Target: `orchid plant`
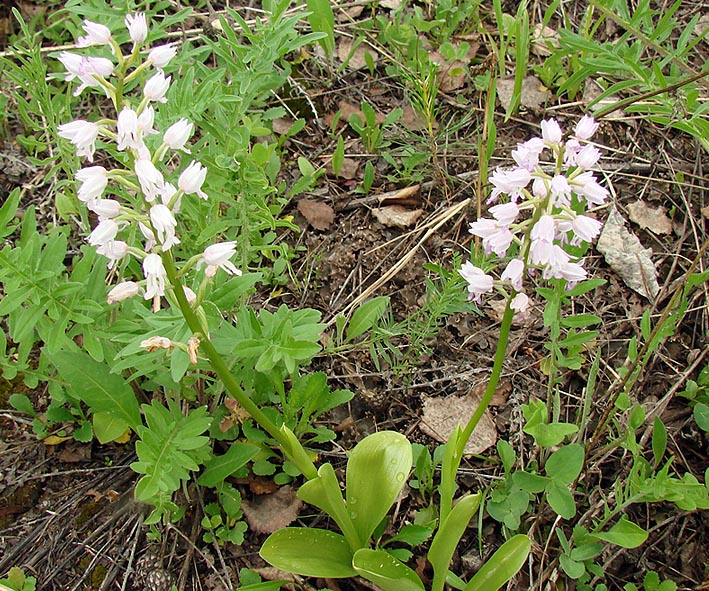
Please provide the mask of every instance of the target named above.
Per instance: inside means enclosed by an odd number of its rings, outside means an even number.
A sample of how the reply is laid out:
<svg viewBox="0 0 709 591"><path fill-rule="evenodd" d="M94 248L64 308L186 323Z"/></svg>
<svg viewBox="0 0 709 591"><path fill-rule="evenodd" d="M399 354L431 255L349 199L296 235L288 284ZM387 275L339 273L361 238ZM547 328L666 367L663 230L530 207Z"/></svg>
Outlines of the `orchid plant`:
<svg viewBox="0 0 709 591"><path fill-rule="evenodd" d="M387 591L425 589L420 576L392 553L373 544L374 533L396 500L412 467L411 443L402 435L386 431L366 437L350 454L344 497L331 464L314 465L312 454L287 424L274 422L231 369L213 341L205 299L219 273L236 278L243 274L233 261L238 249L236 240L215 241L201 251L181 259L176 253L180 242L180 209L187 200L210 200L205 184L209 170L191 155L190 141L195 133L195 124L181 117L162 131L155 128L156 112L167 101L172 78L164 72L178 51L174 43L147 47L148 29L144 14L128 14L124 20L133 47L126 55L105 25L85 20L77 48L109 47L112 59L61 52L67 81L79 81L75 96L90 88L109 98L117 116L90 121L79 119L59 126L58 135L73 143L77 155L91 164L76 172L77 197L98 220L86 239L104 259L112 277L124 276L124 270L139 268L143 276L124 278L110 288L106 300L111 306L141 296L156 314L167 304L184 318L190 334L182 341L155 334L140 342L145 352L181 350L195 366L205 361L242 408L271 438L306 481L298 496L329 514L343 534L312 528L288 528L274 533L264 544L261 555L273 565L299 574L323 577L362 576ZM456 479L465 446L492 397L498 383L513 317L525 318L532 304L528 286L533 276L569 287L586 279L582 249L600 233L601 223L588 212L605 201L608 193L589 170L597 164L601 154L589 141L599 124L584 115L567 141L556 120L542 121L542 136L520 144L512 154L517 166L510 170L496 170L489 179L493 189L489 202L492 216L472 222L469 232L481 239L486 255L493 255L506 264L497 281L490 270L466 262L459 271L476 303L497 287L507 300L495 362L485 395L470 421L455 430L445 447L439 490L440 499L428 557L434 571L431 590L441 591L451 575L449 568L456 547L481 502L481 494L466 494L455 499ZM257 451L235 442L221 463L204 460L205 437L201 435L210 421L201 411L189 438L178 442L182 472L208 466L199 482L212 482L215 473L229 475L254 457ZM515 576L530 551L530 538L521 534L510 538L462 589L496 589ZM296 361L309 360L319 349L301 345L302 354L279 351L277 344L261 345L247 339L235 353L237 357L256 350L256 367L271 377L280 361L292 372ZM135 408L126 424L142 437L142 449L146 451L151 431L179 419L175 412L142 406L149 426L135 425ZM142 458L133 467L144 476L136 490L157 495L161 490L151 462ZM316 339L322 324L294 321L277 325L290 334L305 333ZM107 145L116 163L111 169L93 163L99 149ZM253 317L244 316L236 330L252 323ZM165 500L161 515L174 506Z"/></svg>

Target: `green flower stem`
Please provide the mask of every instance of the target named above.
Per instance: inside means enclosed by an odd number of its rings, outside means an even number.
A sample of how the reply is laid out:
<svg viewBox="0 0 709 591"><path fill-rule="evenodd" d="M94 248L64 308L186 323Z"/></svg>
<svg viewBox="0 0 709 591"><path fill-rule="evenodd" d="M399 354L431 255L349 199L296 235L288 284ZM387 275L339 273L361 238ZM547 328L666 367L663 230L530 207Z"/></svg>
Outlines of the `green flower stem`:
<svg viewBox="0 0 709 591"><path fill-rule="evenodd" d="M200 347L209 360L213 368L228 391L260 426L270 434L307 479L317 478L317 469L298 441L299 449L293 449L294 441L290 440L261 410L250 398L233 375L203 330L200 321L188 302L186 298L181 284L177 276L177 271L171 256L169 252L161 255L168 279L172 286L181 311L191 330L195 333L200 335Z"/></svg>
<svg viewBox="0 0 709 591"><path fill-rule="evenodd" d="M472 416L466 425L458 439L457 444L451 459L451 465L442 470L441 475L442 480L440 488L440 506L439 513L441 522L446 518L452 508L455 479L464 452L465 446L490 403L498 385L507 349L514 311L510 305L514 295L511 295L508 299L501 325L499 338L492 371L485 392Z"/></svg>
<svg viewBox="0 0 709 591"><path fill-rule="evenodd" d="M465 427L457 448L457 457L461 459L466 444L490 403L498 385L507 349L514 312L510 305L512 297L508 298L506 307L500 329L500 333L492 371L486 390L476 410Z"/></svg>

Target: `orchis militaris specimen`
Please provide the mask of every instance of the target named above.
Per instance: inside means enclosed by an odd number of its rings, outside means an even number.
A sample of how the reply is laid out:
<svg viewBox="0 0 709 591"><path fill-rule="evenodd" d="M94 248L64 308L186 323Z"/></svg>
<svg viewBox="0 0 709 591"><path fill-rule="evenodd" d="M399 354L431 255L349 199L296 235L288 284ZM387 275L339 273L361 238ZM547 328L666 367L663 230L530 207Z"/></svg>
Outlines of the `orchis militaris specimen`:
<svg viewBox="0 0 709 591"><path fill-rule="evenodd" d="M161 134L155 127L155 107L167 102L172 77L163 72L177 52L173 44L145 47L148 30L145 14L127 15L124 21L133 44L129 54L125 55L107 27L87 20L82 26L86 34L78 39L77 48L109 46L114 58L88 57L65 51L58 56L67 71L66 81L77 79L81 82L74 94L78 95L86 88L100 89L113 102L117 118L92 122L81 119L59 126L58 135L72 142L79 156L93 162L98 139L113 147L114 153L128 165L108 170L102 166L88 166L76 172L77 198L98 216L98 223L86 239L108 262L109 269L118 269L126 257L134 257L142 262L143 277L120 282L108 292L107 301L112 304L140 295L152 302L155 310L162 306L162 297L178 306L194 335L183 345L158 336L142 342L141 346L147 350L179 348L188 352L192 364L198 363L198 349L204 353L230 393L269 434L275 438L289 457L308 478L316 477L317 472L307 453L287 430L281 430L253 403L217 353L208 337L209 331L200 296L219 271L238 276L241 272L231 260L236 254L236 242L217 242L182 262L177 262L173 250L180 242L178 231L179 210L183 197L210 198L203 188L209 170L193 159L178 173L171 170L181 153L190 154L188 143L194 131L194 124L184 117L174 122ZM197 294L182 282L192 270L202 275ZM146 76L137 97L124 95L124 87ZM144 237L144 244L129 244L126 240L135 235ZM169 150L173 152L170 168L161 166ZM116 194L104 199L106 190Z"/></svg>
<svg viewBox="0 0 709 591"><path fill-rule="evenodd" d="M592 242L599 234L603 223L586 214L589 209L604 203L609 192L598 183L590 169L599 161L601 153L588 142L598 128L598 123L587 114L577 124L572 136L564 142L564 134L558 122L552 119L541 121L542 135L519 144L511 154L517 166L509 170L495 170L489 178L493 188L489 199L491 218L482 218L470 224L469 232L480 238L486 255L494 255L506 263L498 280L470 262L465 262L458 272L466 280L470 299L480 303L483 295L498 290L506 297L507 303L500 330L500 337L489 382L478 407L469 421L451 441L452 448L449 455L450 469L444 468L441 489L441 515L445 516L451 508L454 483L448 476L456 473L466 443L489 404L499 381L513 317L526 318L531 301L525 290L528 278L535 275L547 280L565 280L568 288L587 277L583 259L576 255L579 244ZM549 154L548 166L542 166L542 158Z"/></svg>

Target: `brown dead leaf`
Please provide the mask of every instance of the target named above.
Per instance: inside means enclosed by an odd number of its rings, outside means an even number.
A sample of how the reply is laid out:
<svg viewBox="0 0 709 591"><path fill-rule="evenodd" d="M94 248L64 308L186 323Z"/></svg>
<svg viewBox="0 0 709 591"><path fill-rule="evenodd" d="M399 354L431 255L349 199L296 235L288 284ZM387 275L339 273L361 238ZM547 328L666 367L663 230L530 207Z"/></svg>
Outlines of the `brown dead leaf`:
<svg viewBox="0 0 709 591"><path fill-rule="evenodd" d="M286 485L281 487L273 494L259 496L252 501L243 500L242 509L251 530L261 533L270 534L291 524L297 517L303 503L297 496L294 488Z"/></svg>
<svg viewBox="0 0 709 591"><path fill-rule="evenodd" d="M308 199L301 199L298 203L297 207L299 212L303 215L311 226L318 230L328 230L334 221L335 215L334 209L330 206L324 203Z"/></svg>
<svg viewBox="0 0 709 591"><path fill-rule="evenodd" d="M658 293L660 288L657 279L657 272L651 257L653 251L649 248L644 248L637 236L628 230L625 226L624 219L613 205L597 243L597 250L603 254L606 261L614 271L618 273L628 287L647 298L654 297Z"/></svg>
<svg viewBox="0 0 709 591"><path fill-rule="evenodd" d="M403 106L403 113L398 123L410 131L420 131L426 129L426 124L418 114L412 107L413 106L407 104ZM436 121L436 127L438 126Z"/></svg>
<svg viewBox="0 0 709 591"><path fill-rule="evenodd" d="M57 455L58 459L67 463L78 463L87 461L91 459L91 447L85 444L69 443Z"/></svg>
<svg viewBox="0 0 709 591"><path fill-rule="evenodd" d="M520 100L520 105L529 109L539 109L549 98L551 93L536 76L528 76L523 79ZM498 80L497 85L497 95L503 108L507 111L511 103L514 90L514 77L506 77Z"/></svg>
<svg viewBox="0 0 709 591"><path fill-rule="evenodd" d="M707 206L701 209L701 214L702 214L704 218L709 219L709 206Z"/></svg>
<svg viewBox="0 0 709 591"><path fill-rule="evenodd" d="M360 42L355 46L356 40L346 37L342 37L337 47L338 57L342 63L346 63L349 68L353 70L359 70L367 67L367 62L365 56L368 52L374 63L378 61L379 55L367 42Z"/></svg>
<svg viewBox="0 0 709 591"><path fill-rule="evenodd" d="M541 23L537 23L533 30L532 35L531 51L536 55L544 57L549 57L552 53L550 47L555 48L560 48L559 35L557 31L548 26L545 26Z"/></svg>
<svg viewBox="0 0 709 591"><path fill-rule="evenodd" d="M628 205L629 219L638 224L641 229L648 229L656 234L672 234L672 223L665 213L665 209L661 206L654 208L640 200Z"/></svg>
<svg viewBox="0 0 709 591"><path fill-rule="evenodd" d="M453 396L447 397L425 398L420 426L422 432L442 443L446 442L457 425L464 427L467 422L472 416L480 401L480 397L473 391L470 396L459 397ZM464 454L480 454L495 444L497 439L497 431L490 412L486 410L468 442L464 450Z"/></svg>
<svg viewBox="0 0 709 591"><path fill-rule="evenodd" d="M359 161L355 160L351 158L345 157L342 162L341 168L336 176L343 179L350 180L358 178L359 166ZM335 176L332 166L332 161L328 161L326 167L328 174Z"/></svg>
<svg viewBox="0 0 709 591"><path fill-rule="evenodd" d="M277 118L272 121L272 125L273 131L277 134L282 135L286 135L290 130L294 123L292 119L286 118Z"/></svg>
<svg viewBox="0 0 709 591"><path fill-rule="evenodd" d="M394 205L385 207L372 209L372 213L379 222L389 227L396 227L405 228L415 224L423 213L423 209L410 210L399 205Z"/></svg>

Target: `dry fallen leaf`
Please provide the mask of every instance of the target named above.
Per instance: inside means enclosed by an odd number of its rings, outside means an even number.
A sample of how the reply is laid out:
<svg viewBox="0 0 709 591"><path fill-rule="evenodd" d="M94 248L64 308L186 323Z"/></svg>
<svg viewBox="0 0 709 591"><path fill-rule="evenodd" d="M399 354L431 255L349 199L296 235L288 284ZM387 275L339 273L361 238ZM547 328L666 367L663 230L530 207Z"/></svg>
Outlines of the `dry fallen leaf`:
<svg viewBox="0 0 709 591"><path fill-rule="evenodd" d="M242 500L242 509L251 530L261 533L270 533L288 526L296 519L303 503L297 496L294 488L286 485L278 489L275 493L256 497L253 501Z"/></svg>
<svg viewBox="0 0 709 591"><path fill-rule="evenodd" d="M415 224L423 213L422 209L409 210L399 205L394 205L371 210L378 222L390 227L399 227L404 228Z"/></svg>
<svg viewBox="0 0 709 591"><path fill-rule="evenodd" d="M463 428L472 415L481 399L472 391L470 396L459 397L455 396L431 398L425 398L420 426L422 432L440 442L445 443L450 436L454 428L460 424ZM497 439L497 431L489 410L486 409L465 448L464 453L468 455L473 454L480 454L495 444Z"/></svg>
<svg viewBox="0 0 709 591"><path fill-rule="evenodd" d="M624 219L614 206L612 207L597 244L597 249L603 254L606 261L614 271L618 273L628 287L647 298L653 297L658 293L660 288L657 279L657 272L654 264L651 259L652 249L644 248L637 236L626 229Z"/></svg>
<svg viewBox="0 0 709 591"><path fill-rule="evenodd" d="M550 56L552 52L550 48L559 48L560 46L558 32L549 26L545 26L541 23L537 23L532 32L532 38L531 51L536 55L546 57Z"/></svg>
<svg viewBox="0 0 709 591"><path fill-rule="evenodd" d="M342 37L338 45L338 57L342 63L346 63L349 68L353 70L359 70L364 68L368 65L364 54L369 53L373 62L376 63L379 57L377 52L371 46L365 42L361 42L353 49L355 41L353 38Z"/></svg>
<svg viewBox="0 0 709 591"><path fill-rule="evenodd" d="M325 230L329 229L335 218L335 213L332 207L324 203L308 199L302 199L298 202L297 209L303 215L311 226L318 230Z"/></svg>
<svg viewBox="0 0 709 591"><path fill-rule="evenodd" d="M536 109L542 106L550 97L550 92L542 83L539 79L534 76L528 76L523 79L520 100L521 106L531 109ZM509 109L514 89L514 77L500 78L497 83L497 93L500 103L505 110Z"/></svg>
<svg viewBox="0 0 709 591"><path fill-rule="evenodd" d="M701 214L702 214L704 218L709 219L709 206L707 206L701 209Z"/></svg>
<svg viewBox="0 0 709 591"><path fill-rule="evenodd" d="M629 219L638 224L641 229L648 229L656 234L671 234L672 230L672 223L665 213L665 208L659 206L655 208L651 207L644 201L640 200L628 205Z"/></svg>

